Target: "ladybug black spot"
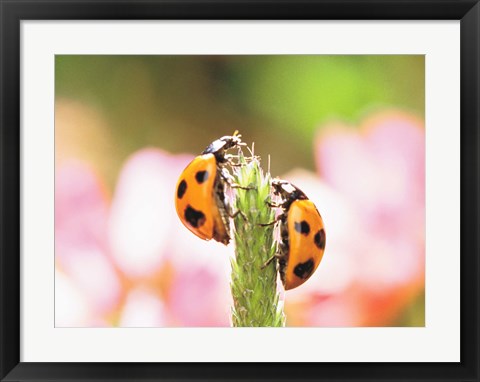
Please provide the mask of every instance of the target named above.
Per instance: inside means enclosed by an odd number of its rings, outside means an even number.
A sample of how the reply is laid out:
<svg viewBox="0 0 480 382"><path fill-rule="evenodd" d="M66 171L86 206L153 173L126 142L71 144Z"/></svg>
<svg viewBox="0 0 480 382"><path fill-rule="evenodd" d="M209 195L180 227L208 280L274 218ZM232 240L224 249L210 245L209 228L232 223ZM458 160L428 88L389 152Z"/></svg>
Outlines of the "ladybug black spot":
<svg viewBox="0 0 480 382"><path fill-rule="evenodd" d="M197 182L200 184L204 182L208 179L209 176L209 172L207 171L198 171L195 176Z"/></svg>
<svg viewBox="0 0 480 382"><path fill-rule="evenodd" d="M195 228L197 228L201 226L205 223L206 219L205 215L200 211L196 210L189 205L188 205L186 209L185 210L184 216L186 220L189 224Z"/></svg>
<svg viewBox="0 0 480 382"><path fill-rule="evenodd" d="M177 196L180 200L183 197L187 189L187 184L185 180L182 180L179 185L177 191Z"/></svg>
<svg viewBox="0 0 480 382"><path fill-rule="evenodd" d="M326 240L326 236L325 231L326 230L322 229L315 234L314 238L314 242L317 247L322 250L325 248Z"/></svg>
<svg viewBox="0 0 480 382"><path fill-rule="evenodd" d="M300 278L302 279L306 279L311 275L313 271L314 263L313 258L308 259L305 263L300 263L295 266L294 270L294 274Z"/></svg>
<svg viewBox="0 0 480 382"><path fill-rule="evenodd" d="M310 232L310 228L309 224L305 221L301 221L303 222L295 222L294 225L295 231L296 231L307 236L308 236L309 232Z"/></svg>

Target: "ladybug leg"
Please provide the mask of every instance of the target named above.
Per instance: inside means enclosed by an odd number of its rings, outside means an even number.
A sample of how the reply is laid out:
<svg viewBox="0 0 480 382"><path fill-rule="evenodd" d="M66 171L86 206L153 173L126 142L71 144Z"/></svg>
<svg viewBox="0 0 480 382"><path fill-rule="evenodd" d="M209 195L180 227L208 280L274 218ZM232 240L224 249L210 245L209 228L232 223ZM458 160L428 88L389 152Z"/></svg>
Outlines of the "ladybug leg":
<svg viewBox="0 0 480 382"><path fill-rule="evenodd" d="M284 208L282 209L286 210L288 206L288 200L282 203L268 202L266 202L269 207L276 208Z"/></svg>
<svg viewBox="0 0 480 382"><path fill-rule="evenodd" d="M247 221L247 217L246 216L241 210L238 210L234 212L229 215L231 218L235 218L236 216L241 215L245 221Z"/></svg>
<svg viewBox="0 0 480 382"><path fill-rule="evenodd" d="M272 256L266 261L265 261L261 267L262 270L266 268L276 257L276 254Z"/></svg>
<svg viewBox="0 0 480 382"><path fill-rule="evenodd" d="M255 189L257 188L252 186L250 187L247 186L247 187L239 185L236 183L231 183L230 186L232 188L240 189L245 190L250 190Z"/></svg>
<svg viewBox="0 0 480 382"><path fill-rule="evenodd" d="M232 188L236 188L244 190L246 190L257 189L254 187L249 187L241 186L234 182L234 180L230 173L224 168L222 168L220 172L220 175L225 182Z"/></svg>
<svg viewBox="0 0 480 382"><path fill-rule="evenodd" d="M289 248L287 243L284 241L280 241L278 245L278 248L279 250L277 254L277 258L280 259L285 258L286 254L287 253Z"/></svg>
<svg viewBox="0 0 480 382"><path fill-rule="evenodd" d="M235 158L237 161L240 156L238 155L226 154L224 157L226 161L226 163L232 167L242 167L246 165L246 163L235 163L234 160ZM245 159L247 159L246 157Z"/></svg>
<svg viewBox="0 0 480 382"><path fill-rule="evenodd" d="M223 181L228 184L231 188L241 188L239 187L235 187L235 185L237 185L234 181L234 179L232 175L224 168L221 168L220 173L220 175Z"/></svg>
<svg viewBox="0 0 480 382"><path fill-rule="evenodd" d="M242 165L243 164L235 163L234 163L233 159L237 159L237 161L239 157L238 155L226 154L224 157L226 161L230 166L235 167L241 167Z"/></svg>
<svg viewBox="0 0 480 382"><path fill-rule="evenodd" d="M220 173L220 175L224 182L228 184L231 188L234 183L234 179L232 175L224 168L221 168Z"/></svg>
<svg viewBox="0 0 480 382"><path fill-rule="evenodd" d="M282 204L274 203L273 203L269 201L270 202L266 202L267 205L272 208L277 208L282 207Z"/></svg>
<svg viewBox="0 0 480 382"><path fill-rule="evenodd" d="M225 161L231 166L234 167L242 167L246 165L254 160L260 160L260 157L258 156L253 155L249 157L243 157L245 161L245 163L236 163L232 160L238 160L239 157L240 159L240 155L226 154L224 156Z"/></svg>
<svg viewBox="0 0 480 382"><path fill-rule="evenodd" d="M282 219L282 215L280 215L276 217L272 222L266 223L261 223L258 225L264 227L268 226L273 225L280 221Z"/></svg>
<svg viewBox="0 0 480 382"><path fill-rule="evenodd" d="M262 270L266 268L274 259L280 259L284 257L283 254L279 253L275 253L274 255L270 257L267 261L265 261L261 268Z"/></svg>

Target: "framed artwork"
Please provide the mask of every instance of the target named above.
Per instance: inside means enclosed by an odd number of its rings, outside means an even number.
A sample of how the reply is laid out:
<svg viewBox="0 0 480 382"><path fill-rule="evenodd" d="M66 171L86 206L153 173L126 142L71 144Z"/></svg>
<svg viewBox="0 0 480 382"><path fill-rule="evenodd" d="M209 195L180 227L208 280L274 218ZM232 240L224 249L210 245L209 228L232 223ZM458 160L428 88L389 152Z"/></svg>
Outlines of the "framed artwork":
<svg viewBox="0 0 480 382"><path fill-rule="evenodd" d="M480 6L477 1L420 1L413 3L381 1L225 2L8 1L1 0L1 155L2 238L1 255L1 380L227 380L429 380L478 381L478 223L479 33Z"/></svg>

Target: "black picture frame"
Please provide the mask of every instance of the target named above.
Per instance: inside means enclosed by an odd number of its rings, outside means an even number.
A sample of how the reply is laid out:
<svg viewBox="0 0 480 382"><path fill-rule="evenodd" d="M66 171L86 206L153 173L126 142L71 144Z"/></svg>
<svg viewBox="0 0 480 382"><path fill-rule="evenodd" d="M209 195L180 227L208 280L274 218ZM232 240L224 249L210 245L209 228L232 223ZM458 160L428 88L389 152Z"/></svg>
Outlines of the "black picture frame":
<svg viewBox="0 0 480 382"><path fill-rule="evenodd" d="M274 380L291 381L300 380L337 381L372 380L406 381L479 381L479 296L478 225L480 97L479 93L480 25L480 6L477 0L326 0L232 0L163 0L84 1L32 0L0 0L1 24L1 127L0 131L1 171L0 193L1 203L1 270L0 377L2 381L79 380L163 380L180 381L233 380L237 381ZM257 19L310 20L315 19L368 20L460 20L461 28L461 362L457 363L30 363L20 362L20 194L21 190L20 177L20 20L63 20L157 19Z"/></svg>

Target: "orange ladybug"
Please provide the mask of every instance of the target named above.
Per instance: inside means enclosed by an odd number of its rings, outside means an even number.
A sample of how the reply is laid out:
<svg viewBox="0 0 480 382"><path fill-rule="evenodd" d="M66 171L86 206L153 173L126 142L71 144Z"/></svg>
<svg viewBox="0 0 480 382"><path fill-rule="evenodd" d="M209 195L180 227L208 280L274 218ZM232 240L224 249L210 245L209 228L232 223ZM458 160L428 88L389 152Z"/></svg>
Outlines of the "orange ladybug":
<svg viewBox="0 0 480 382"><path fill-rule="evenodd" d="M225 195L225 185L228 181L229 176L224 167L229 161L226 151L242 144L240 137L236 133L232 136L224 136L214 141L184 169L176 185L175 203L177 214L184 225L194 234L204 240L213 239L226 245L230 242L230 231L228 205Z"/></svg>
<svg viewBox="0 0 480 382"><path fill-rule="evenodd" d="M281 279L286 291L297 287L307 281L318 267L323 257L326 243L326 234L323 220L314 203L298 188L289 182L275 178L272 182L273 193L281 198L280 204L270 204L271 206L282 208L282 212L275 221L264 225L274 224L280 220L280 231L281 239L278 246L278 252L275 256L278 261ZM264 265L268 265L272 258Z"/></svg>

